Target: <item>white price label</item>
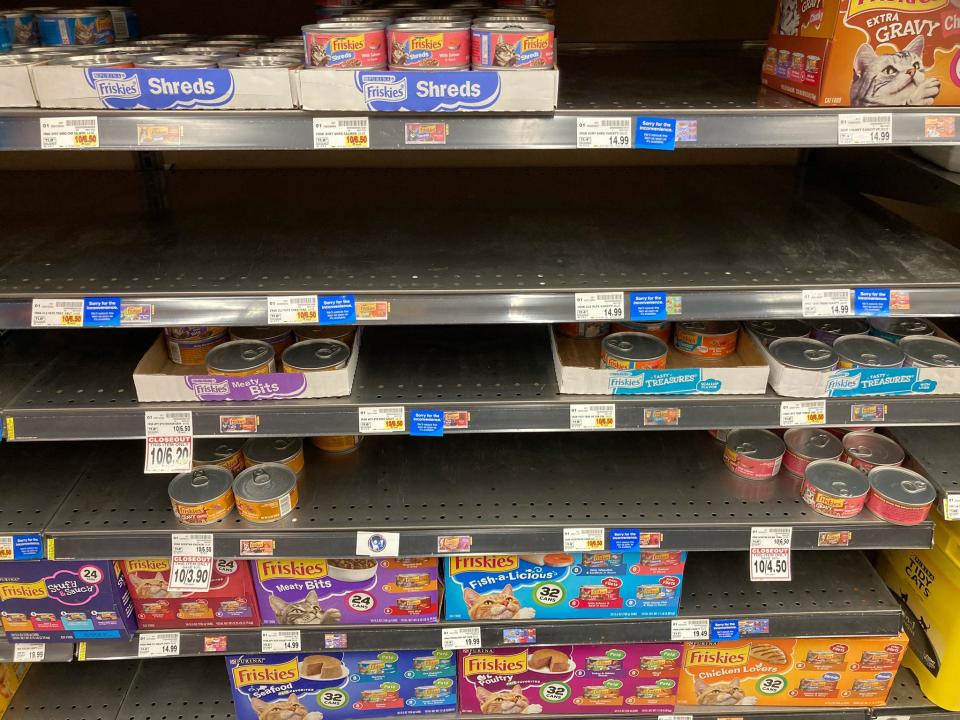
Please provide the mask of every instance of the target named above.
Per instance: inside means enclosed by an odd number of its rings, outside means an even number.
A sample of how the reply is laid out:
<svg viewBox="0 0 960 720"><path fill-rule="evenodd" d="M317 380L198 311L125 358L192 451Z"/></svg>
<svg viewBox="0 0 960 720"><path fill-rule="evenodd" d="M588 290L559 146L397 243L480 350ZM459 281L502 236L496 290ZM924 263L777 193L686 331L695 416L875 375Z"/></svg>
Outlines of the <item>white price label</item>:
<svg viewBox="0 0 960 720"><path fill-rule="evenodd" d="M604 292L602 293L575 293L575 320L580 321L587 321L598 320L603 321L620 320L624 319L624 292Z"/></svg>
<svg viewBox="0 0 960 720"><path fill-rule="evenodd" d="M261 650L263 653L286 652L301 652L301 634L300 630L269 630L265 629L261 631Z"/></svg>
<svg viewBox="0 0 960 720"><path fill-rule="evenodd" d="M892 113L852 114L841 113L838 117L838 145L859 145L892 144Z"/></svg>
<svg viewBox="0 0 960 720"><path fill-rule="evenodd" d="M314 149L361 149L370 147L369 118L365 117L349 117L345 118L313 118Z"/></svg>
<svg viewBox="0 0 960 720"><path fill-rule="evenodd" d="M671 620L671 641L708 641L710 637L709 623L709 619L696 619L679 618Z"/></svg>
<svg viewBox="0 0 960 720"><path fill-rule="evenodd" d="M319 319L317 295L302 295L298 296L271 296L267 297L268 325L289 325L319 323Z"/></svg>
<svg viewBox="0 0 960 720"><path fill-rule="evenodd" d="M40 662L44 660L45 654L45 645L41 643L14 643L13 662Z"/></svg>
<svg viewBox="0 0 960 720"><path fill-rule="evenodd" d="M81 116L83 117L40 118L41 149L70 149L93 148L99 147L99 137L98 120L96 116Z"/></svg>
<svg viewBox="0 0 960 720"><path fill-rule="evenodd" d="M808 401L785 401L780 404L780 426L789 427L807 425L822 425L826 423L826 400L812 400Z"/></svg>
<svg viewBox="0 0 960 720"><path fill-rule="evenodd" d="M146 474L187 472L192 469L193 437L192 411L145 411L144 416L145 421L146 451L144 469Z"/></svg>
<svg viewBox="0 0 960 720"><path fill-rule="evenodd" d="M570 404L569 409L570 430L614 429L616 425L616 406L612 404Z"/></svg>
<svg viewBox="0 0 960 720"><path fill-rule="evenodd" d="M751 581L788 581L792 579L791 562L792 527L752 527L751 531L750 552L750 573Z"/></svg>
<svg viewBox="0 0 960 720"><path fill-rule="evenodd" d="M31 327L41 328L50 327L83 327L83 299L32 299Z"/></svg>
<svg viewBox="0 0 960 720"><path fill-rule="evenodd" d="M960 493L947 493L943 503L943 515L946 520L951 521L960 520Z"/></svg>
<svg viewBox="0 0 960 720"><path fill-rule="evenodd" d="M691 715L658 715L656 720L693 720L695 716Z"/></svg>
<svg viewBox="0 0 960 720"><path fill-rule="evenodd" d="M14 547L13 536L0 536L0 560L14 560Z"/></svg>
<svg viewBox="0 0 960 720"><path fill-rule="evenodd" d="M577 149L616 149L632 147L631 118L605 117L577 117Z"/></svg>
<svg viewBox="0 0 960 720"><path fill-rule="evenodd" d="M605 528L563 528L563 543L565 552L592 552L604 550L605 544Z"/></svg>
<svg viewBox="0 0 960 720"><path fill-rule="evenodd" d="M480 627L455 627L455 628L442 628L442 648L446 650L475 649L481 647L481 631Z"/></svg>
<svg viewBox="0 0 960 720"><path fill-rule="evenodd" d="M180 652L180 632L152 632L140 634L138 642L138 658L177 656Z"/></svg>
<svg viewBox="0 0 960 720"><path fill-rule="evenodd" d="M172 540L170 577L167 589L172 592L207 592L210 586L213 564L213 535L209 533L173 533Z"/></svg>
<svg viewBox="0 0 960 720"><path fill-rule="evenodd" d="M804 289L802 293L802 317L845 317L854 315L853 294L851 289L834 289L808 290Z"/></svg>
<svg viewBox="0 0 960 720"><path fill-rule="evenodd" d="M397 532L357 532L356 545L356 555L361 556L384 557L398 557L400 537Z"/></svg>
<svg viewBox="0 0 960 720"><path fill-rule="evenodd" d="M359 407L358 412L360 433L382 433L405 432L405 409L402 405L392 407Z"/></svg>

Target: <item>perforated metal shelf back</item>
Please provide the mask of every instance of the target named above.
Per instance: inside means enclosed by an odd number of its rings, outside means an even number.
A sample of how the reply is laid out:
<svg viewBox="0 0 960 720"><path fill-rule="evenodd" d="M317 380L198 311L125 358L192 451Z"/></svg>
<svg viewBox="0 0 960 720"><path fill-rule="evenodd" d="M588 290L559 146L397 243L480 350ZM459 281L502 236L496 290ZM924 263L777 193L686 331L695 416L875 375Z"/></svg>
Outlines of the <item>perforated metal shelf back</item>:
<svg viewBox="0 0 960 720"><path fill-rule="evenodd" d="M188 659L143 661L117 716L117 720L225 720L232 720L235 716L225 663L222 658L196 658Z"/></svg>
<svg viewBox="0 0 960 720"><path fill-rule="evenodd" d="M33 665L25 677L23 683L14 696L4 718L8 720L114 720L129 689L139 665L138 661L119 661L111 664L61 663L46 663Z"/></svg>

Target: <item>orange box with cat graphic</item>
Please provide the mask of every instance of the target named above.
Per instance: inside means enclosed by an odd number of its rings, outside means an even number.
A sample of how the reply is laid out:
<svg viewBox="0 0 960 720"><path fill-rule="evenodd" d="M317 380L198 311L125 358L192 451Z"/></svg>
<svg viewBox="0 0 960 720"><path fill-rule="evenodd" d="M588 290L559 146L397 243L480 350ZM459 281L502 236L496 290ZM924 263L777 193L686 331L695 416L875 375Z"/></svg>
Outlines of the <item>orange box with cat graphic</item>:
<svg viewBox="0 0 960 720"><path fill-rule="evenodd" d="M685 643L677 702L682 705L725 706L795 706L868 707L884 705L907 645L907 636L902 633L893 637L769 639L745 639L715 643Z"/></svg>
<svg viewBox="0 0 960 720"><path fill-rule="evenodd" d="M170 559L143 558L122 561L122 570L134 604L138 625L142 629L244 627L261 625L250 567L247 561L215 559L211 576L210 590L206 592L171 592L168 588L170 569Z"/></svg>
<svg viewBox="0 0 960 720"><path fill-rule="evenodd" d="M960 104L960 3L956 0L780 0L763 61L762 84L820 106L880 108L898 106L944 106Z"/></svg>

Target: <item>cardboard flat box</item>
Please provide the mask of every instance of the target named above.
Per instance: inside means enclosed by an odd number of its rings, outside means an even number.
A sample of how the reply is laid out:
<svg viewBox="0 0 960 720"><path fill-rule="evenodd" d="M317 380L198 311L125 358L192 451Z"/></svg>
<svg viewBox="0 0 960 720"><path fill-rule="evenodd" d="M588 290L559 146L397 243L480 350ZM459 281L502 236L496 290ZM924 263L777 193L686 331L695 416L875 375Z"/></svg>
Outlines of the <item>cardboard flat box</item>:
<svg viewBox="0 0 960 720"><path fill-rule="evenodd" d="M0 107L36 107L38 103L31 77L29 66L2 66L0 70Z"/></svg>

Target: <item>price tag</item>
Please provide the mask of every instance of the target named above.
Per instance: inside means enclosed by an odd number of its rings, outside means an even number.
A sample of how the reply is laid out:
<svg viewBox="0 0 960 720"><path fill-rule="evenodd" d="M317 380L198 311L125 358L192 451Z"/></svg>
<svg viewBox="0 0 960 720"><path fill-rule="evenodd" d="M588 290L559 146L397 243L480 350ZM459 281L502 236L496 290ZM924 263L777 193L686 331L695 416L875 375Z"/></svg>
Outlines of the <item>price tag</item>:
<svg viewBox="0 0 960 720"><path fill-rule="evenodd" d="M945 519L949 521L960 520L960 493L951 492L946 494L943 503L943 514Z"/></svg>
<svg viewBox="0 0 960 720"><path fill-rule="evenodd" d="M399 533L393 532L357 532L356 545L356 555L361 556L386 557L399 557Z"/></svg>
<svg viewBox="0 0 960 720"><path fill-rule="evenodd" d="M44 660L45 654L45 644L39 643L14 643L13 662L40 662Z"/></svg>
<svg viewBox="0 0 960 720"><path fill-rule="evenodd" d="M319 322L317 295L300 295L298 296L271 296L267 297L268 325L283 325L310 324Z"/></svg>
<svg viewBox="0 0 960 720"><path fill-rule="evenodd" d="M825 289L821 290L802 290L802 317L839 317L852 316L854 312L852 297L852 291L848 289Z"/></svg>
<svg viewBox="0 0 960 720"><path fill-rule="evenodd" d="M792 527L753 527L751 531L750 554L750 573L751 581L788 581L792 579L791 562Z"/></svg>
<svg viewBox="0 0 960 720"><path fill-rule="evenodd" d="M576 321L607 320L622 320L624 316L624 292L605 292L603 293L575 293L575 317Z"/></svg>
<svg viewBox="0 0 960 720"><path fill-rule="evenodd" d="M838 145L859 145L892 144L892 113L852 114L840 113L838 117Z"/></svg>
<svg viewBox="0 0 960 720"><path fill-rule="evenodd" d="M48 327L83 327L83 299L32 299L31 327L41 328Z"/></svg>
<svg viewBox="0 0 960 720"><path fill-rule="evenodd" d="M631 124L631 118L601 117L577 117L577 149L615 149L632 147Z"/></svg>
<svg viewBox="0 0 960 720"><path fill-rule="evenodd" d="M180 654L180 632L152 632L140 634L138 642L138 657L142 658L176 656Z"/></svg>
<svg viewBox="0 0 960 720"><path fill-rule="evenodd" d="M336 118L313 118L314 149L361 149L370 147L369 118L365 117L340 117Z"/></svg>
<svg viewBox="0 0 960 720"><path fill-rule="evenodd" d="M563 533L564 552L587 552L600 551L604 550L605 540L605 528L564 528Z"/></svg>
<svg viewBox="0 0 960 720"><path fill-rule="evenodd" d="M691 715L658 715L656 720L693 720L695 716Z"/></svg>
<svg viewBox="0 0 960 720"><path fill-rule="evenodd" d="M13 536L0 536L0 560L14 560L14 545Z"/></svg>
<svg viewBox="0 0 960 720"><path fill-rule="evenodd" d="M213 535L209 533L173 533L172 538L171 565L168 589L172 592L204 592L209 591L213 564Z"/></svg>
<svg viewBox="0 0 960 720"><path fill-rule="evenodd" d="M47 118L40 118L41 149L70 149L93 148L99 147L99 137L98 120L96 116L83 116L79 117Z"/></svg>
<svg viewBox="0 0 960 720"><path fill-rule="evenodd" d="M676 618L671 621L671 641L709 641L710 636L709 619L698 619Z"/></svg>
<svg viewBox="0 0 960 720"><path fill-rule="evenodd" d="M403 406L394 406L390 407L359 407L358 412L360 433L381 433L404 432L406 428L405 421L405 410Z"/></svg>
<svg viewBox="0 0 960 720"><path fill-rule="evenodd" d="M144 415L146 440L146 451L144 469L145 474L186 472L192 468L193 436L192 411L146 411Z"/></svg>
<svg viewBox="0 0 960 720"><path fill-rule="evenodd" d="M597 430L614 429L616 425L616 406L612 404L570 404L569 409L570 430Z"/></svg>
<svg viewBox="0 0 960 720"><path fill-rule="evenodd" d="M263 653L284 652L301 652L301 634L300 630L271 630L265 629L261 631L261 649Z"/></svg>
<svg viewBox="0 0 960 720"><path fill-rule="evenodd" d="M784 427L807 425L822 425L826 423L826 400L811 400L809 401L785 401L780 404L780 425Z"/></svg>
<svg viewBox="0 0 960 720"><path fill-rule="evenodd" d="M481 631L480 627L457 627L453 628L442 628L442 649L448 650L473 649L481 647Z"/></svg>

